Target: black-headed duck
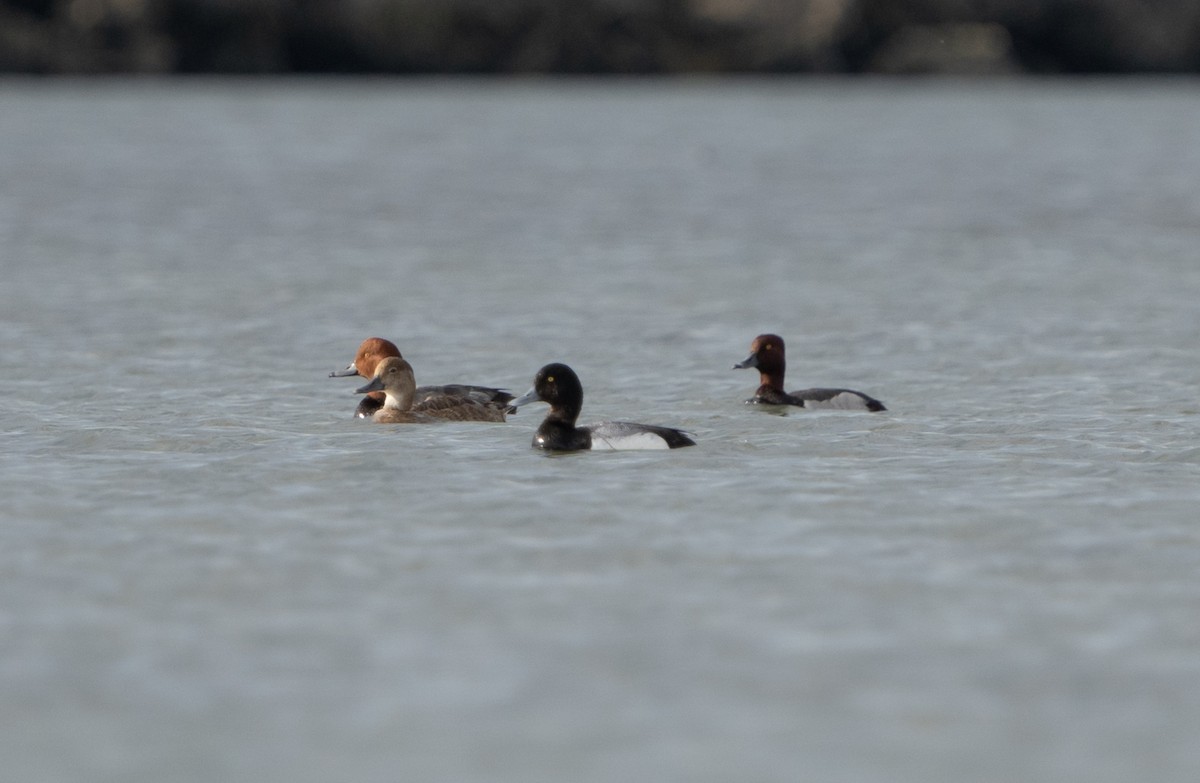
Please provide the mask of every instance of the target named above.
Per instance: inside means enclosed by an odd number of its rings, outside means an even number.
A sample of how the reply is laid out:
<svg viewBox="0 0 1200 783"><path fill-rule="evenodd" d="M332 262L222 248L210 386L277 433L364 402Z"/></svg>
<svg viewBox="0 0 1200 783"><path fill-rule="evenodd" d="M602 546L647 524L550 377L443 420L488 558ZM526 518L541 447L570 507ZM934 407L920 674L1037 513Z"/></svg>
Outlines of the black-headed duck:
<svg viewBox="0 0 1200 783"><path fill-rule="evenodd" d="M535 376L533 387L525 394L510 403L510 410L537 401L546 402L551 406L548 414L537 430L532 443L534 447L551 451L660 449L691 446L696 444L684 431L667 427L615 421L603 422L583 427L575 426L582 406L583 390L577 374L565 364L553 363L542 367Z"/></svg>

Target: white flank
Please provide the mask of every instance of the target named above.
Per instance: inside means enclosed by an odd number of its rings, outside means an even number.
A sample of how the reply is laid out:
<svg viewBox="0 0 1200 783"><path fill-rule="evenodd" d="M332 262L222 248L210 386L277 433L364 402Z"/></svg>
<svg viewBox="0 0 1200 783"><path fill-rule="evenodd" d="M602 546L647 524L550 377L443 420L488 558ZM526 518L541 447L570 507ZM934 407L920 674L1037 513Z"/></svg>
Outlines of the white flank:
<svg viewBox="0 0 1200 783"><path fill-rule="evenodd" d="M652 432L635 432L605 436L593 432L591 450L643 450L668 449L669 446L664 438Z"/></svg>
<svg viewBox="0 0 1200 783"><path fill-rule="evenodd" d="M809 399L805 400L804 408L817 409L858 410L867 410L867 402L860 396L851 392L843 392L827 400L820 401Z"/></svg>

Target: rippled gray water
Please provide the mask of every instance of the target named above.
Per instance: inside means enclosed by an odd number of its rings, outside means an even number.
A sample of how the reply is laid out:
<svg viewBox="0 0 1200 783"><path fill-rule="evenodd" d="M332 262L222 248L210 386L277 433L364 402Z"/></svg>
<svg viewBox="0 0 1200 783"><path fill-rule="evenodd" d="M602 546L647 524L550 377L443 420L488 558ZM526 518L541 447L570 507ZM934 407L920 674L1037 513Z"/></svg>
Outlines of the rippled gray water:
<svg viewBox="0 0 1200 783"><path fill-rule="evenodd" d="M77 82L0 82L0 325L5 371L0 377L0 757L15 781L731 781L1192 781L1200 764L1200 402L1200 145L1200 93L1195 82ZM355 379L327 379L373 333L398 341L422 383L473 381L524 391L539 365L565 360L583 377L586 419L627 418L689 429L700 446L671 452L544 456L528 446L545 406L525 408L507 424L386 427L353 420ZM788 338L790 387L845 384L883 399L889 413L768 413L741 405L756 379L731 368L762 330Z"/></svg>

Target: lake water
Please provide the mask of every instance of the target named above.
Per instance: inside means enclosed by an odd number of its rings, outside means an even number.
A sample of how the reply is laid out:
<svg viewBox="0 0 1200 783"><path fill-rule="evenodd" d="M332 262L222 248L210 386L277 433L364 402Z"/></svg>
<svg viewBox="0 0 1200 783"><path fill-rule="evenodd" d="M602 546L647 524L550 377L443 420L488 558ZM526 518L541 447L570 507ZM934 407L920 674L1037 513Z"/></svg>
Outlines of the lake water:
<svg viewBox="0 0 1200 783"><path fill-rule="evenodd" d="M1200 83L1193 81L11 81L0 82L0 391L0 758L13 781L825 781L1194 781L1200 763ZM700 444L687 450L548 456L529 447L545 406L529 406L506 423L384 427L351 418L359 379L329 378L370 334L396 340L422 383L481 382L523 392L541 364L567 361L585 383L584 419L623 418L686 428ZM790 387L848 385L884 400L888 413L766 412L743 405L757 378L730 368L766 330L788 339Z"/></svg>

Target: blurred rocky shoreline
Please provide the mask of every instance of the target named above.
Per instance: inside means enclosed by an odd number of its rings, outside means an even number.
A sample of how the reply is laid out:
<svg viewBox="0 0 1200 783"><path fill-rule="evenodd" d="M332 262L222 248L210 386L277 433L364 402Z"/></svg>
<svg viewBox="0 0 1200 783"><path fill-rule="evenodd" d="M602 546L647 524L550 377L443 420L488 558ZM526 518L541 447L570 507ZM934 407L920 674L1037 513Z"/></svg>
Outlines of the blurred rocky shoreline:
<svg viewBox="0 0 1200 783"><path fill-rule="evenodd" d="M46 74L152 73L637 74L704 73L947 73L951 74L1062 73L1192 73L1200 71L1200 3L1195 0L908 0L413 0L0 0L0 72Z"/></svg>

